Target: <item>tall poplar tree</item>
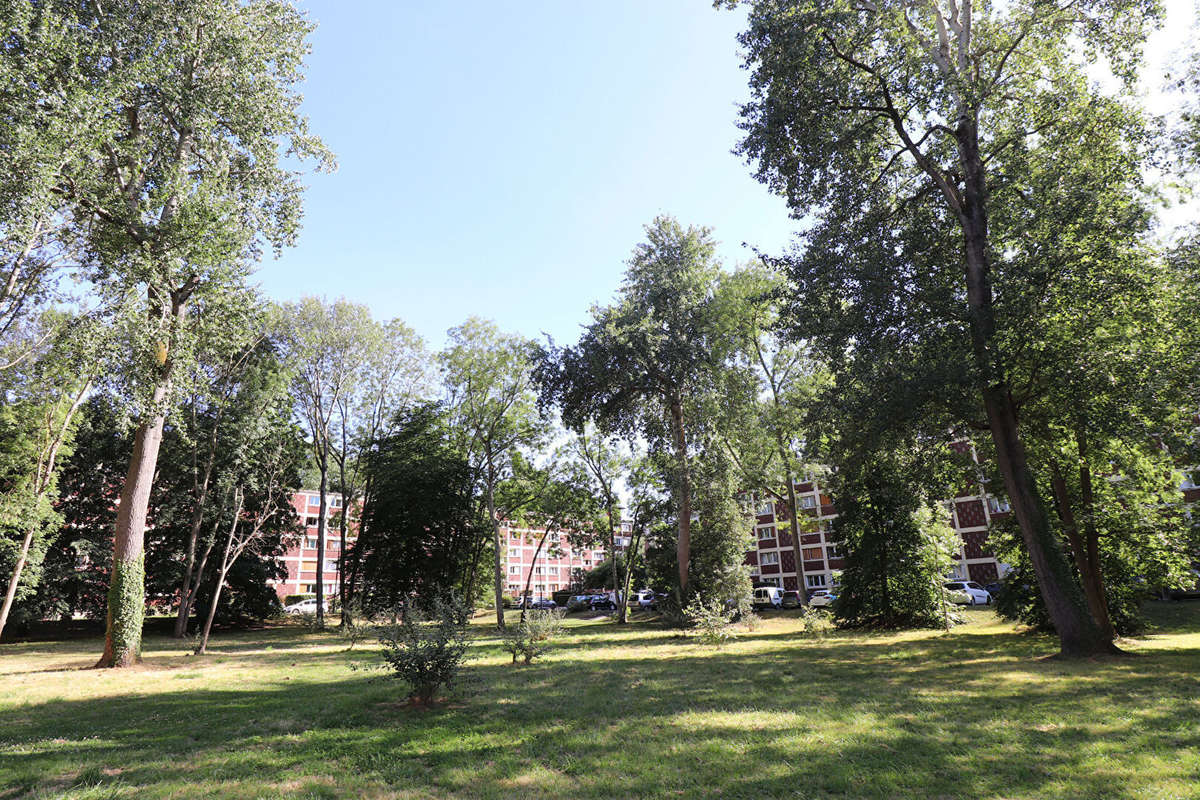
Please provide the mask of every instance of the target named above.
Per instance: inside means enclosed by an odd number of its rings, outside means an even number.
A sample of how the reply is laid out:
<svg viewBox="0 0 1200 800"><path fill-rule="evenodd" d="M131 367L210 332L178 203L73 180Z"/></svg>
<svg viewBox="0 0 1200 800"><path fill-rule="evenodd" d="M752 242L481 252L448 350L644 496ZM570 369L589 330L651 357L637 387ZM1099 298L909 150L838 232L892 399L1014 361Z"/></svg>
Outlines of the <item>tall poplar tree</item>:
<svg viewBox="0 0 1200 800"><path fill-rule="evenodd" d="M291 3L278 0L198 0L137 2L119 0L103 3L33 2L39 13L62 19L72 30L76 57L60 62L60 69L86 83L101 112L67 122L87 125L88 140L56 171L54 190L78 226L86 228L92 283L124 311L130 351L123 356L122 390L136 405L137 427L118 509L105 648L97 666L129 666L140 656L144 593L144 539L146 516L165 419L181 381L189 379L197 341L237 331L243 318L248 267L266 242L277 249L292 242L299 227L301 186L298 174L283 163L285 155L328 162L328 153L308 131L297 90L311 25ZM198 318L192 312L202 305L208 312Z"/></svg>

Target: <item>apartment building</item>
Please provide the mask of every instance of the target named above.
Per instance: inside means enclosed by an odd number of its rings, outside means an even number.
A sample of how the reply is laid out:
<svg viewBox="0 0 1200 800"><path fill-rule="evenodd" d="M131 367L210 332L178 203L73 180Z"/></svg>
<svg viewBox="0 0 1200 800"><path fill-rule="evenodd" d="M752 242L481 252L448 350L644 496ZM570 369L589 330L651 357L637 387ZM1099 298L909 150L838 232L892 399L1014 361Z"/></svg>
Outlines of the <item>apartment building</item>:
<svg viewBox="0 0 1200 800"><path fill-rule="evenodd" d="M756 510L755 535L756 547L748 552L744 563L750 566L754 585L771 585L794 591L802 585L807 591L837 585L844 562L844 553L839 542L831 535L831 523L838 516L831 499L823 492L815 477L795 485L796 499L800 514L808 518L807 523L797 526L801 531L801 570L797 570L795 550L786 508L771 502L763 502ZM960 538L954 572L957 577L985 584L999 579L1010 570L987 547L988 532L992 521L1008 517L1012 511L1007 501L987 492L983 484L971 479L958 496L944 503L952 525ZM951 445L955 451L970 458L972 464L978 465L979 459L974 447L966 440Z"/></svg>
<svg viewBox="0 0 1200 800"><path fill-rule="evenodd" d="M293 496L291 504L303 521L304 533L279 559L287 568L287 579L272 582L280 599L296 594L316 594L316 572L318 560L324 559L322 579L325 597L334 598L338 596L340 585L339 559L343 548L354 542L356 520L351 516L346 543L342 541L338 528L338 519L342 509L342 496L337 493L327 492L326 529L325 549L323 553L318 549L318 524L320 513L320 496L316 490L302 490Z"/></svg>
<svg viewBox="0 0 1200 800"><path fill-rule="evenodd" d="M544 529L505 526L501 528L501 539L505 546L505 586L507 595L520 596L528 584L531 599L550 598L553 592L574 589L579 583L583 574L595 568L608 556L604 543L598 541L597 546L574 547L566 533L550 533L538 551L539 542L545 533ZM616 536L617 551L621 552L629 546L631 533L626 522Z"/></svg>
<svg viewBox="0 0 1200 800"><path fill-rule="evenodd" d="M798 570L789 515L785 506L768 501L760 504L755 513L755 548L747 552L744 563L750 566L752 579L756 586L776 586L789 590L799 589L803 574L803 587L809 591L834 587L839 581L845 554L832 532L831 524L838 513L815 479L795 484L796 497L800 515L807 518L799 526L802 570ZM1010 512L1007 503L992 495L981 493L959 496L946 503L953 527L961 538L955 568L956 576L985 583L997 580L1009 569L987 547L988 528L992 520L1006 517Z"/></svg>

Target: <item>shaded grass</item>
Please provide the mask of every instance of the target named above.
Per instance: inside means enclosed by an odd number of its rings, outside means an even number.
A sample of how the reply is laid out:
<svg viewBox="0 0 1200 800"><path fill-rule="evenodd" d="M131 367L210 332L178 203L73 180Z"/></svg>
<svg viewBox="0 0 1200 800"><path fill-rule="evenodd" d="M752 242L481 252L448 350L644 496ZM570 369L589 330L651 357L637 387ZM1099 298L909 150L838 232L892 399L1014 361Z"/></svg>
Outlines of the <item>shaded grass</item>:
<svg viewBox="0 0 1200 800"><path fill-rule="evenodd" d="M1200 604L1153 605L1157 631L1125 644L1134 656L1085 662L1051 661L1052 641L1018 633L983 609L970 612L970 623L950 633L836 634L819 641L802 638L794 615L777 614L720 651L698 646L675 632L642 622L623 629L605 622L572 622L561 644L544 661L515 669L481 619L464 691L441 708L422 712L405 707L402 688L376 672L351 669L378 661L371 647L347 652L337 637L284 627L220 637L208 657L192 658L177 641L151 637L142 666L130 671L87 671L100 647L94 640L0 646L0 798L267 797L286 798L611 797L1200 798Z"/></svg>

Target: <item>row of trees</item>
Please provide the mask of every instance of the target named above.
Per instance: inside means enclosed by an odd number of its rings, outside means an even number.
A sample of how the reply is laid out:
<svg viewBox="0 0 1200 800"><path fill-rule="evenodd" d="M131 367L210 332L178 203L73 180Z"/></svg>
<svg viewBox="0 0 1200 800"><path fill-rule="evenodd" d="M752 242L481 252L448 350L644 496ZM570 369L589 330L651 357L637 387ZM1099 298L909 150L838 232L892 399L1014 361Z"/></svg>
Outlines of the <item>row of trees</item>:
<svg viewBox="0 0 1200 800"><path fill-rule="evenodd" d="M534 343L472 318L433 356L403 323L376 323L360 305L309 300L272 310L245 280L262 250L290 245L300 224L300 162L332 167L331 154L308 131L296 91L311 25L290 3L274 0L117 3L23 2L5 7L0 141L9 162L0 185L0 378L3 382L3 564L9 578L0 625L16 606L47 609L107 591L105 667L137 660L146 598L174 602L180 635L201 596L210 599L209 628L224 586L255 565L259 590L296 522L289 495L303 480L320 489L319 546L324 557L329 490L345 498L332 520L346 534L352 508L362 515L360 537L341 557L342 608L381 609L413 594L455 588L473 601L489 590L503 627L503 520L546 530L538 546L554 549L559 535L613 543L616 522L631 522L653 580L684 607L692 596L744 594L749 498L773 498L785 511L803 582L800 536L808 527L793 498L794 480L822 464L843 517L833 531L849 545L847 581L882 587L882 597L917 597L918 614L860 604L848 620L887 625L924 618L945 562L940 500L975 482L1013 503L1012 559L1038 587L1022 614L1048 619L1069 655L1108 651L1126 613L1111 610L1137 581L1171 580L1195 550L1172 493L1180 463L1193 463L1200 265L1194 240L1164 246L1155 236L1150 164L1186 173L1200 151L1194 113L1164 135L1133 95L1141 43L1158 6L1121 0L977 7L968 3L752 1L742 43L752 81L740 152L808 227L794 251L727 270L717 261L712 233L662 217L649 224L612 303L596 307L576 344ZM1088 55L1104 55L1116 88L1104 89L1088 74ZM948 446L967 436L980 448L983 472ZM108 579L64 577L66 563ZM1194 107L1196 71L1181 82ZM900 588L919 563L924 583ZM113 516L110 551L98 534Z"/></svg>

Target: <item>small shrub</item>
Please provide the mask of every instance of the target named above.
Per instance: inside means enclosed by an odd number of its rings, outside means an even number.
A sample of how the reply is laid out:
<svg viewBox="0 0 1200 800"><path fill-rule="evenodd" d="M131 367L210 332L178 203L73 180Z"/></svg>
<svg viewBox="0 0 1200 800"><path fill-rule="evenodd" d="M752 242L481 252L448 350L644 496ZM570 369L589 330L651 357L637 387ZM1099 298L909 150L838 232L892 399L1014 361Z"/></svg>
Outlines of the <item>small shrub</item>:
<svg viewBox="0 0 1200 800"><path fill-rule="evenodd" d="M803 635L809 638L821 639L835 628L832 616L828 611L806 606L801 609L803 628Z"/></svg>
<svg viewBox="0 0 1200 800"><path fill-rule="evenodd" d="M530 664L536 658L542 655L549 649L551 640L562 633L564 612L557 610L531 610L517 626L504 632L502 647L512 655L512 663L517 663L518 657L522 658L524 664Z"/></svg>
<svg viewBox="0 0 1200 800"><path fill-rule="evenodd" d="M345 616L342 624L337 630L338 636L347 646L347 651L352 651L357 644L378 635L376 627L364 618L357 618L350 616Z"/></svg>
<svg viewBox="0 0 1200 800"><path fill-rule="evenodd" d="M742 628L748 632L752 632L758 630L762 622L762 618L751 610L741 615L738 621Z"/></svg>
<svg viewBox="0 0 1200 800"><path fill-rule="evenodd" d="M731 620L734 612L726 606L725 602L717 598L706 600L696 596L685 610L686 618L696 630L697 639L702 643L716 647L720 647L735 637Z"/></svg>
<svg viewBox="0 0 1200 800"><path fill-rule="evenodd" d="M383 648L382 656L387 667L410 687L409 697L415 701L427 705L433 702L439 689L452 688L456 681L468 648L465 619L469 618L469 611L465 605L453 598L435 600L426 610L410 609L401 623L383 627L378 638Z"/></svg>

